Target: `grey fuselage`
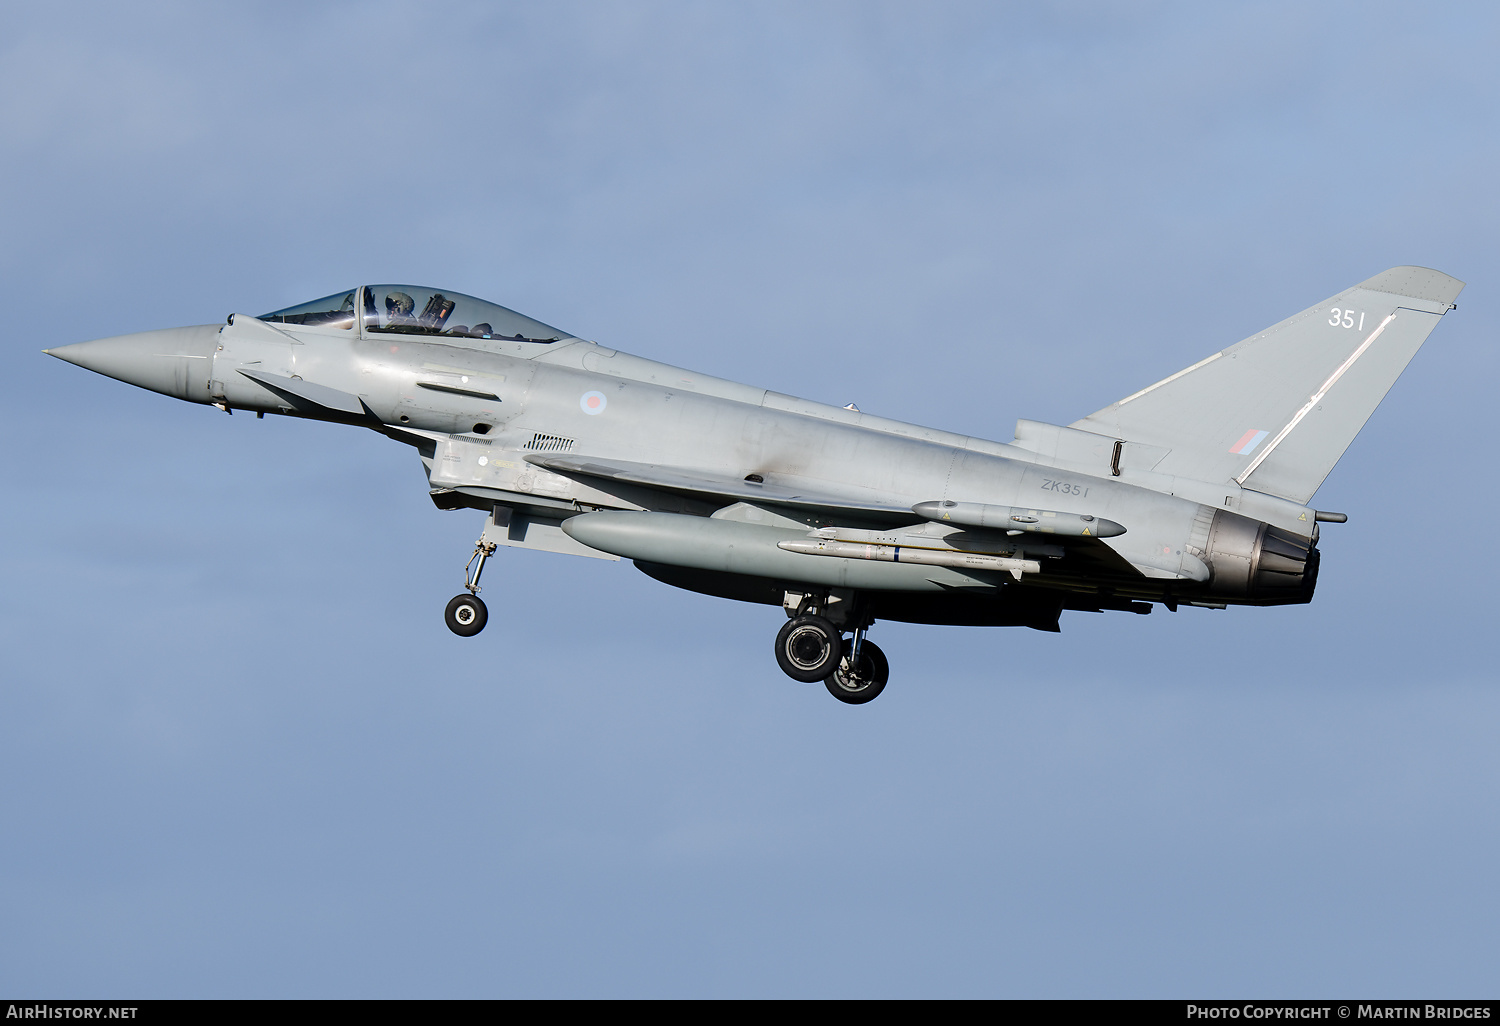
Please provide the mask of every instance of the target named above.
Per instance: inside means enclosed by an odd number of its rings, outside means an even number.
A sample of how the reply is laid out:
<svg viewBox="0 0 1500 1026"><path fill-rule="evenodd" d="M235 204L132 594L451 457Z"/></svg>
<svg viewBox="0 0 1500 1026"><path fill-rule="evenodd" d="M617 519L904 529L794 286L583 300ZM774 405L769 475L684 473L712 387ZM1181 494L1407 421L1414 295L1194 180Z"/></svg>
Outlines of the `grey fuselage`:
<svg viewBox="0 0 1500 1026"><path fill-rule="evenodd" d="M504 505L556 523L604 511L643 511L716 520L685 530L630 527L640 538L615 551L667 582L716 594L768 602L799 585L885 594L885 616L930 622L1023 623L1054 622L1056 609L1140 608L1142 601L1210 605L1308 601L1316 572L1316 516L1309 507L1233 485L1173 479L1133 461L1102 435L1022 421L1012 445L897 422L686 371L570 338L549 343L433 337L349 328L278 325L238 314L228 324L143 333L72 347L112 344L115 354L138 348L133 375L93 368L181 399L236 410L310 417L372 427L420 449L436 503L447 508ZM942 501L1082 514L1122 524L1125 533L1081 548L1060 546L1044 533L965 532L912 517L907 525L852 513L841 518L754 498L758 486L785 494L834 495L877 511ZM835 522L900 538L936 536L938 546L1043 558L1044 570L1019 582L1003 572L840 559L775 549L775 543ZM548 454L584 454L594 459L699 473L703 478L741 483L741 494L726 497L652 481L625 481L547 469L536 462ZM1268 529L1289 541L1297 581L1269 591L1254 584ZM953 540L988 537L990 548ZM1009 611L984 612L1000 600Z"/></svg>

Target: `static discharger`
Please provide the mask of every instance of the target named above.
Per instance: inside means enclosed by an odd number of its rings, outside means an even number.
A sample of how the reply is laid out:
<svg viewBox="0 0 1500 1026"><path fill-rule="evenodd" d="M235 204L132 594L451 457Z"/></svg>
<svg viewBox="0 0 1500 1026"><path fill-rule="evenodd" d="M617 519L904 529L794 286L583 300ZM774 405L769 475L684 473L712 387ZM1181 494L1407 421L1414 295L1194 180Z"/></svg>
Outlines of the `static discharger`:
<svg viewBox="0 0 1500 1026"><path fill-rule="evenodd" d="M1116 522L1088 515L1005 506L944 500L920 502L912 507L913 512L929 521L1012 532L1043 533L1063 536L1108 538L1126 533L1126 528Z"/></svg>

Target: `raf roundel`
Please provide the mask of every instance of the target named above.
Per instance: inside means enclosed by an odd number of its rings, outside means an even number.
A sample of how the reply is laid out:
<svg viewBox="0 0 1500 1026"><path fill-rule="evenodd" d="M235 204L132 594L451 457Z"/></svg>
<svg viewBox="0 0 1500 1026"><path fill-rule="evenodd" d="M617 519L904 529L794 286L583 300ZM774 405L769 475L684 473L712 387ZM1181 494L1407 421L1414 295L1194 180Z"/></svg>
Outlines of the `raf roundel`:
<svg viewBox="0 0 1500 1026"><path fill-rule="evenodd" d="M585 414L596 415L602 413L607 405L607 397L600 391L591 391L583 394L580 400L580 407Z"/></svg>

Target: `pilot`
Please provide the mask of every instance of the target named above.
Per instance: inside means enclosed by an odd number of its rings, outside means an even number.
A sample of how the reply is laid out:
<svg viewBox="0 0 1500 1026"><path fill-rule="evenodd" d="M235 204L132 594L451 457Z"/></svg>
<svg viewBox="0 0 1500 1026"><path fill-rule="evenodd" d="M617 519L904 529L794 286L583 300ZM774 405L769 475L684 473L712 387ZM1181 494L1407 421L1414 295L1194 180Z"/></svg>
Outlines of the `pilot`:
<svg viewBox="0 0 1500 1026"><path fill-rule="evenodd" d="M416 323L412 315L415 305L413 298L404 292L389 292L384 300L388 317L387 326L412 325Z"/></svg>
<svg viewBox="0 0 1500 1026"><path fill-rule="evenodd" d="M490 338L492 334L493 330L490 324L485 322L478 323L471 329L471 333L474 337L485 338Z"/></svg>

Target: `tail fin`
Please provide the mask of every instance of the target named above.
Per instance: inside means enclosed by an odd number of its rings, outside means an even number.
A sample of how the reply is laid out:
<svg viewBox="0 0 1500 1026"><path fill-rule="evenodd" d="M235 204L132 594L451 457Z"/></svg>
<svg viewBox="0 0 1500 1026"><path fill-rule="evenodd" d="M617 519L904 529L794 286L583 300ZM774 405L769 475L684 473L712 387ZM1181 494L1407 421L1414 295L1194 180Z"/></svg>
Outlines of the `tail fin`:
<svg viewBox="0 0 1500 1026"><path fill-rule="evenodd" d="M1464 283L1438 271L1410 266L1393 268L1085 418L1070 427L1171 450L1154 467L1155 471L1206 481L1234 480L1246 487L1306 504L1445 312L1451 308Z"/></svg>

